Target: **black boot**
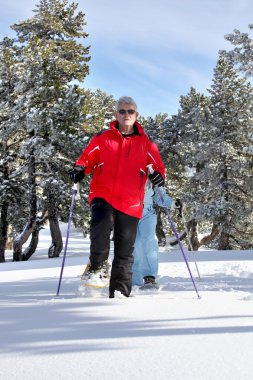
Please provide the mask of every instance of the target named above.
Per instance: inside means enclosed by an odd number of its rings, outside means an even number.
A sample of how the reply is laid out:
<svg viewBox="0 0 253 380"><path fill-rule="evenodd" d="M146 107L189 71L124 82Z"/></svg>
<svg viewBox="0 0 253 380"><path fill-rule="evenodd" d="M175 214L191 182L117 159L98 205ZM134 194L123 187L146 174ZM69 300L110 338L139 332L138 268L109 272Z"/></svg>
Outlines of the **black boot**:
<svg viewBox="0 0 253 380"><path fill-rule="evenodd" d="M144 279L144 285L140 287L141 290L152 289L159 289L159 285L157 284L154 276L145 276Z"/></svg>

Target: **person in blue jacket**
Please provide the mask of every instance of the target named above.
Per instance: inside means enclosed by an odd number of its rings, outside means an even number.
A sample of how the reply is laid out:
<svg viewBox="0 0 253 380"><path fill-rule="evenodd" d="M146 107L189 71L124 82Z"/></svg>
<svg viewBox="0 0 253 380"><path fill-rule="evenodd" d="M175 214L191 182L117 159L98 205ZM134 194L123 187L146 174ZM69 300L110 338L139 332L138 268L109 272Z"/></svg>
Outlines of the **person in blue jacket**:
<svg viewBox="0 0 253 380"><path fill-rule="evenodd" d="M172 198L166 194L165 189L159 186L159 192L157 186L153 187L149 180L147 181L144 200L143 211L143 215L138 224L133 254L134 258L134 263L132 269L133 273L132 278L132 285L140 286L140 289L159 289L156 279L158 271L158 250L159 252L158 240L156 234L156 227L157 221L156 206L165 206L169 209L178 209L180 211L182 204L178 198L175 203ZM159 193L161 191L164 203L161 201Z"/></svg>

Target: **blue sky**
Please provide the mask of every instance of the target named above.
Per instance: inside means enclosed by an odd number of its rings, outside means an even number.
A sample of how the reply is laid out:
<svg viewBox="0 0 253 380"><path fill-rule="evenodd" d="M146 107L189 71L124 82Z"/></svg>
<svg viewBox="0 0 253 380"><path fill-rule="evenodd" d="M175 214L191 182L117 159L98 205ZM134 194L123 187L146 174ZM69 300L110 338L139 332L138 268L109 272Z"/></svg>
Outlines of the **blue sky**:
<svg viewBox="0 0 253 380"><path fill-rule="evenodd" d="M99 88L117 98L123 95L132 96L137 102L140 114L144 116L154 116L160 112L170 114L177 114L180 96L188 93L191 86L195 87L197 91L204 93L211 84L213 75L213 70L216 65L219 49L231 49L232 45L224 39L224 35L232 33L234 29L238 29L242 32L250 33L248 25L253 22L253 0L130 0L123 2L116 0L78 0L79 7L86 15L86 30L89 34L89 38L84 40L84 45L91 45L90 75L85 79L84 86L93 90ZM1 9L0 20L0 37L7 35L12 36L10 25L34 15L32 11L40 0L23 0L19 2L15 0L0 0Z"/></svg>

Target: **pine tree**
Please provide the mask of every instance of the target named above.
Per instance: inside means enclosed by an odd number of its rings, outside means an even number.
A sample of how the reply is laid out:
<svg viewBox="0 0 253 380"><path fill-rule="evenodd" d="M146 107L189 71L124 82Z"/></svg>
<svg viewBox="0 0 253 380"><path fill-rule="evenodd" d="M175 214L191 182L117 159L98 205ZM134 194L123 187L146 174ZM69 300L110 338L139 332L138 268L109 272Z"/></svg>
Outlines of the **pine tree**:
<svg viewBox="0 0 253 380"><path fill-rule="evenodd" d="M198 92L192 87L187 95L180 98L180 109L177 118L178 142L176 146L176 150L184 169L184 178L181 189L183 195L182 200L188 206L184 211L187 223L186 227L190 234L191 245L195 251L204 243L208 244L218 232L216 226L211 223L205 223L205 216L199 212L203 207L206 201L205 196L207 184L208 183L205 174L205 167L210 158L208 149L209 143L208 129L206 127L210 116L209 103L208 97ZM201 227L201 233L205 235L200 242L198 231Z"/></svg>
<svg viewBox="0 0 253 380"><path fill-rule="evenodd" d="M82 82L88 73L89 49L78 41L88 36L83 29L85 25L85 15L81 12L76 13L77 5L73 3L69 5L67 1L47 0L41 0L36 8L34 17L11 26L17 32L17 42L20 47L19 56L19 65L21 69L21 75L17 85L19 96L16 108L19 116L17 122L26 132L26 140L20 152L26 161L27 175L26 179L29 186L29 199L30 215L26 225L23 230L14 240L14 260L27 260L35 250L39 231L45 218L49 218L52 240L52 245L50 249L50 256L58 256L62 248L61 234L58 223L59 213L69 191L66 182L66 167L79 144L78 137L84 138L84 132L80 130L80 126L85 98L84 91L80 89L74 81ZM22 246L32 232L33 234L31 245L26 252L22 255Z"/></svg>
<svg viewBox="0 0 253 380"><path fill-rule="evenodd" d="M103 128L108 128L111 121L114 117L115 108L116 102L112 95L109 95L100 89L95 90L97 91L86 90L85 109L85 118L82 125L85 129L87 133L91 138L96 132L100 132Z"/></svg>
<svg viewBox="0 0 253 380"><path fill-rule="evenodd" d="M253 126L253 120L252 116L253 106L253 95L252 86L244 78L240 78L238 74L231 63L227 62L224 58L220 57L214 72L213 84L209 90L211 106L210 105L211 117L208 127L208 135L210 142L208 149L210 158L206 166L205 172L208 179L208 187L206 190L206 196L207 204L206 211L216 222L220 223L221 228L221 232L218 242L218 249L247 248L250 244L252 229L252 190L253 184L252 163L247 152L250 142L249 136Z"/></svg>
<svg viewBox="0 0 253 380"><path fill-rule="evenodd" d="M1 212L0 225L0 262L5 262L5 251L6 245L10 231L12 225L17 224L25 217L25 202L20 201L25 198L27 187L22 180L22 164L18 157L17 152L25 137L25 131L16 123L15 104L17 101L17 95L15 85L18 81L19 73L17 69L17 61L16 57L17 51L13 40L5 37L0 44L0 135L0 192L1 196L0 201ZM16 204L20 204L18 210Z"/></svg>
<svg viewBox="0 0 253 380"><path fill-rule="evenodd" d="M222 55L238 68L240 71L245 73L248 77L253 75L253 40L248 33L243 33L236 29L235 28L234 32L225 36L225 39L232 43L231 44L235 46L234 50L228 51L221 51L221 55ZM248 29L253 30L253 24L250 24Z"/></svg>
<svg viewBox="0 0 253 380"><path fill-rule="evenodd" d="M191 234L191 242L194 249L198 249L201 245L212 244L218 239L218 249L244 248L249 246L252 227L250 188L252 188L252 163L249 159L248 149L250 145L250 130L252 130L252 86L243 79L239 78L238 74L229 63L220 57L215 70L213 84L210 91L211 97L206 97L197 93L193 88L186 97L181 97L180 103L181 107L177 120L179 137L176 147L178 153L187 170L188 176L183 184L184 200L192 214L188 218L187 226ZM197 227L201 227L201 233L205 236L199 239Z"/></svg>

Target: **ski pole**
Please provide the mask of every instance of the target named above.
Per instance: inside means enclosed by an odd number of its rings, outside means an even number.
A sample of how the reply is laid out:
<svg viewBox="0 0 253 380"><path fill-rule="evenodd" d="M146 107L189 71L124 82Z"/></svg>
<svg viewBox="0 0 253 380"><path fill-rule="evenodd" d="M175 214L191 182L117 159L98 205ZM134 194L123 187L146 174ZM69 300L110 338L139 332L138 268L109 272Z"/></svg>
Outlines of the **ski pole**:
<svg viewBox="0 0 253 380"><path fill-rule="evenodd" d="M177 232L173 221L171 217L167 207L166 207L164 199L159 187L157 187L157 190L159 195L165 211L167 215L173 231L176 237L181 251L187 267L189 273L194 287L197 295L199 299L201 298L199 294L194 280L185 254L179 237ZM151 174L154 172L152 165L147 165L148 168Z"/></svg>
<svg viewBox="0 0 253 380"><path fill-rule="evenodd" d="M186 221L184 216L183 209L182 211L182 219L186 232L188 242L193 255L195 266L199 279L201 279L200 274L196 260L195 253L192 246L189 235L189 231L188 230Z"/></svg>
<svg viewBox="0 0 253 380"><path fill-rule="evenodd" d="M64 250L62 263L59 281L57 292L57 297L59 294L62 277L65 261L68 243L69 236L71 223L72 219L73 212L75 199L76 195L78 191L78 183L74 183L73 187L72 188L72 199L70 209L69 219L68 224L66 236L65 245Z"/></svg>

